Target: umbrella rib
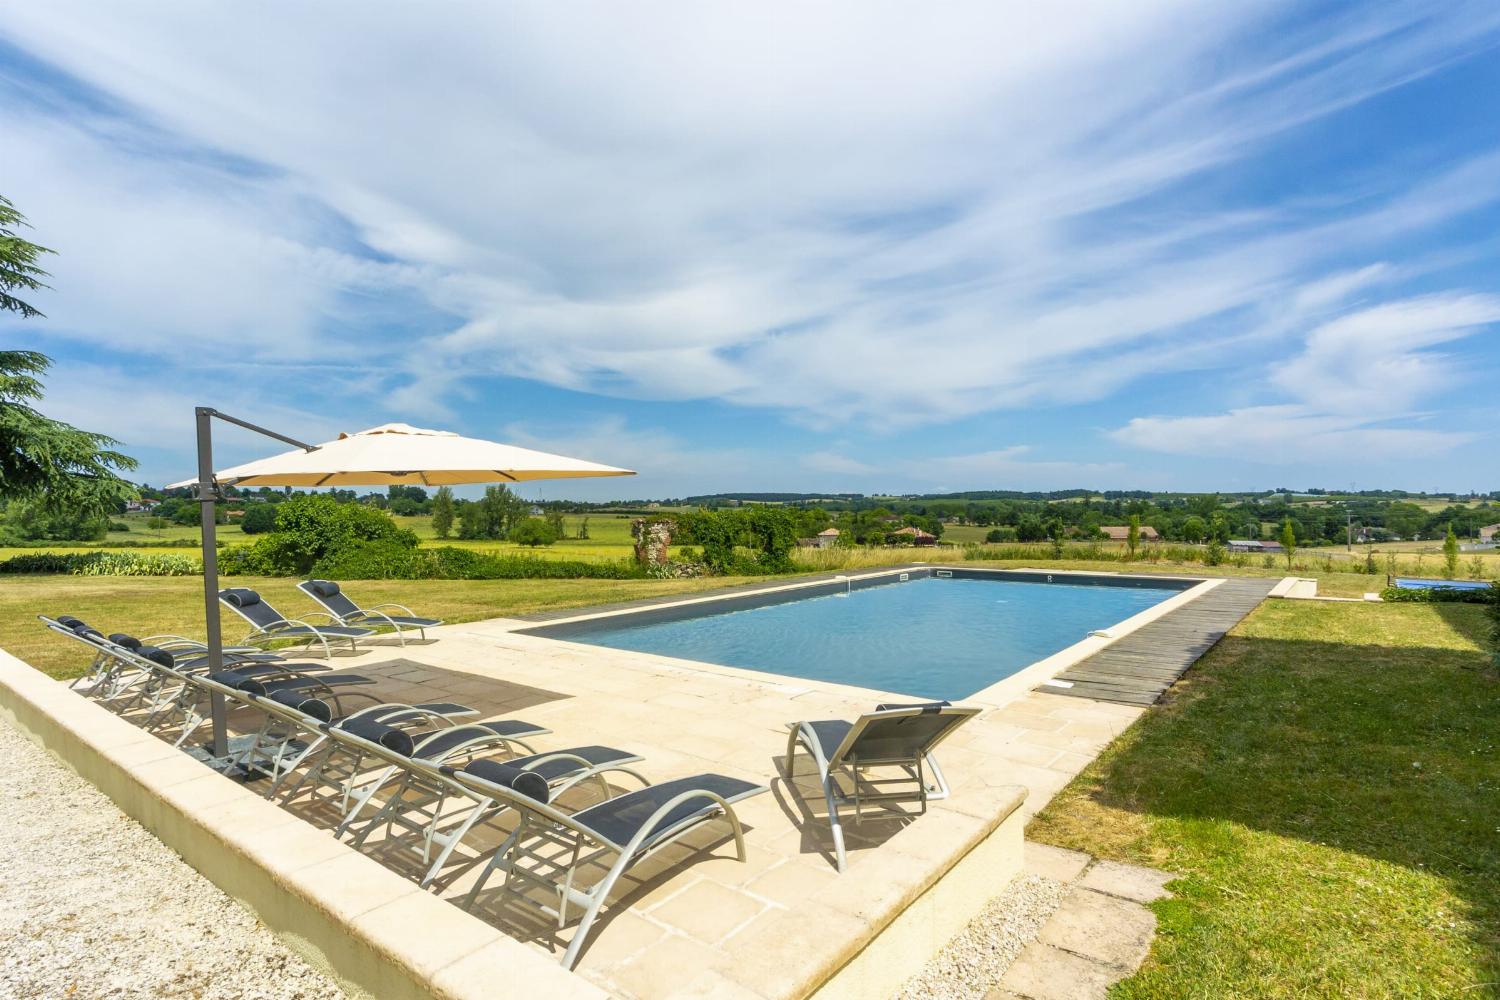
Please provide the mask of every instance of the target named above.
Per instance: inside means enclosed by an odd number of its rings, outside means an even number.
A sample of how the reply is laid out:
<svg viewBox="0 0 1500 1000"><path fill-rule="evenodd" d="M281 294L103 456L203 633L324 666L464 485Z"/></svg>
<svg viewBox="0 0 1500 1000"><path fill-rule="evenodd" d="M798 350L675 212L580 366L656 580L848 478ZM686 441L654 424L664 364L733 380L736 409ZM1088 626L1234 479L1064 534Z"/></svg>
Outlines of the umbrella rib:
<svg viewBox="0 0 1500 1000"><path fill-rule="evenodd" d="M513 476L501 470L492 470L497 475L504 478L506 480L513 482L518 482L518 480Z"/></svg>

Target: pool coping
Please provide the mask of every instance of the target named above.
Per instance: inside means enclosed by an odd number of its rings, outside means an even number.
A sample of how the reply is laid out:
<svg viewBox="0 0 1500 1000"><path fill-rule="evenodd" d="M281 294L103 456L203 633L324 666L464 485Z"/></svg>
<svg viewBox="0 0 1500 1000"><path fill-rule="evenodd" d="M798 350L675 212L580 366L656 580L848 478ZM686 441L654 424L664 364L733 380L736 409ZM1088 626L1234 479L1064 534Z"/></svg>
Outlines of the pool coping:
<svg viewBox="0 0 1500 1000"><path fill-rule="evenodd" d="M1046 690L1046 682L1117 641L1170 614L1223 584L1228 577L1202 577L1173 574L1136 574L1038 568L992 568L943 563L911 563L859 573L827 574L774 585L742 585L709 593L596 606L508 619L507 631L519 636L592 649L606 648L628 659L643 657L641 665L666 662L679 669L700 670L788 688L818 688L863 693L881 698L911 698L915 696L856 685L639 651L600 646L550 634L549 630L578 624L657 614L718 603L729 605L762 596L771 597L830 587L844 581L872 586L887 578L919 573L932 577L942 571L970 578L1007 578L1034 577L1109 580L1136 580L1146 583L1169 581L1188 585L1177 593L1121 621L1096 630L1084 638L960 700L987 709L999 708L1032 689Z"/></svg>

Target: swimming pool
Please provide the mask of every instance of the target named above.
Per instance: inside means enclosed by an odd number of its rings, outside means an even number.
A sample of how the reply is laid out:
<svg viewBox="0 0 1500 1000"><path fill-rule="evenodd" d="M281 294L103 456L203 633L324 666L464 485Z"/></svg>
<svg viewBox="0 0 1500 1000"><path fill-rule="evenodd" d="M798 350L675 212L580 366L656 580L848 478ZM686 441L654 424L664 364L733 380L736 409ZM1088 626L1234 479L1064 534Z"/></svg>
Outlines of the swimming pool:
<svg viewBox="0 0 1500 1000"><path fill-rule="evenodd" d="M955 570L923 570L899 575L574 622L525 630L527 634L870 688L930 699L961 700L1085 638L1090 631L1108 628L1194 585L1198 581L1124 577L1093 577Z"/></svg>

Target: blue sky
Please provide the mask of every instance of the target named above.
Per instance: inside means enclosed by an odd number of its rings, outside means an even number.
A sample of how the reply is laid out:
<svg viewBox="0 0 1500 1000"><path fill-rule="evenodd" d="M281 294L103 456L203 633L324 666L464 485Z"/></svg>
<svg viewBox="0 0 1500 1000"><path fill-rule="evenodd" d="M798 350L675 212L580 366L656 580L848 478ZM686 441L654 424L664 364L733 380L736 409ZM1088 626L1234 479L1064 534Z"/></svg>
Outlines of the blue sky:
<svg viewBox="0 0 1500 1000"><path fill-rule="evenodd" d="M399 419L637 468L637 480L535 485L539 496L672 496L726 490L926 491L1053 488L1244 489L1280 486L1500 490L1500 267L1500 7L1492 3L1212 4L1158 0L1056 4L826 4L314 5L110 4L62 1L11 8L0 28L0 185L57 253L43 321L0 320L0 341L56 357L45 410L123 440L155 484L192 472L191 407L204 402L310 440ZM274 448L225 432L223 465Z"/></svg>

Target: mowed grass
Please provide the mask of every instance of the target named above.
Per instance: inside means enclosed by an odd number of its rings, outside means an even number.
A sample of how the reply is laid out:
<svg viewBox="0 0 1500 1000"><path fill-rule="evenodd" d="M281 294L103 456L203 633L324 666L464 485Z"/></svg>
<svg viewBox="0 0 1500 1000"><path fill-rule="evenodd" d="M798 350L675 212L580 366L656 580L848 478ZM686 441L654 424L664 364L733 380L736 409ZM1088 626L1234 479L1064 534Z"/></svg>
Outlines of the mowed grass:
<svg viewBox="0 0 1500 1000"><path fill-rule="evenodd" d="M52 676L62 679L78 675L86 664L78 646L46 630L36 619L37 613L75 615L107 633L118 631L141 636L170 633L202 638L204 615L201 577L135 578L38 575L0 578L0 647ZM746 582L746 578L718 577L686 580L611 580L365 581L350 585L350 592L363 604L397 601L449 622L462 622L556 609L687 593ZM319 609L295 588L296 579L237 577L225 582L258 590L282 614L293 616ZM224 641L236 642L249 631L249 626L227 609L222 612Z"/></svg>
<svg viewBox="0 0 1500 1000"><path fill-rule="evenodd" d="M1485 616L1476 606L1333 604L1267 602L1197 665L1164 705L1148 713L1032 821L1029 838L1180 873L1174 899L1155 904L1161 930L1143 970L1115 988L1112 997L1471 997L1500 995L1500 684L1484 667Z"/></svg>

